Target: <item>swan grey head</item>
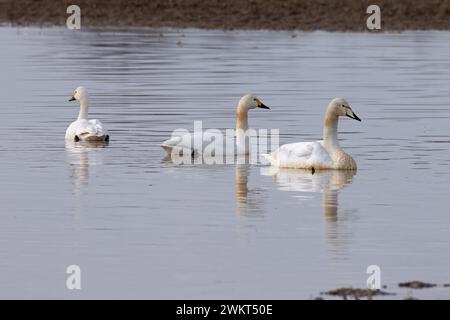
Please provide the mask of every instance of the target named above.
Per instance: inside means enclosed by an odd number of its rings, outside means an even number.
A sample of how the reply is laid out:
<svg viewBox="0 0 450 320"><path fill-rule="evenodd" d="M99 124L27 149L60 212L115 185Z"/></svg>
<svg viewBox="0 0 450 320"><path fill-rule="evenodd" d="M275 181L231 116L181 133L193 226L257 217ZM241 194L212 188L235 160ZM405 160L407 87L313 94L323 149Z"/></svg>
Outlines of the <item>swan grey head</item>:
<svg viewBox="0 0 450 320"><path fill-rule="evenodd" d="M333 113L337 116L346 116L352 119L359 121L361 121L361 119L354 113L349 104L345 99L341 98L334 98L330 103L328 107L328 111Z"/></svg>
<svg viewBox="0 0 450 320"><path fill-rule="evenodd" d="M239 107L248 110L258 108L267 109L271 109L263 103L260 99L255 96L251 94L245 94L239 101Z"/></svg>
<svg viewBox="0 0 450 320"><path fill-rule="evenodd" d="M75 89L72 96L69 100L70 101L78 100L79 101L87 97L87 91L85 87L81 86Z"/></svg>

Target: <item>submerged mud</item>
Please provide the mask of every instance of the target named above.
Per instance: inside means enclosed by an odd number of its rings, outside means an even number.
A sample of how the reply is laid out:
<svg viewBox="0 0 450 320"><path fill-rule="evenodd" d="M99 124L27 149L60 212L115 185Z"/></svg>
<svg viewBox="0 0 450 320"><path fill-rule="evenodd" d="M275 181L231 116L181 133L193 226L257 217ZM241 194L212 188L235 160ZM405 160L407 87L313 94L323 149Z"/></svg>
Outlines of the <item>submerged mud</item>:
<svg viewBox="0 0 450 320"><path fill-rule="evenodd" d="M374 1L344 0L285 0L281 1L265 0L242 1L238 0L154 0L150 1L144 0L123 1L119 0L79 0L74 3L80 6L82 14L82 26L101 27L169 27L182 28L189 27L215 29L260 29L285 30L366 31L367 8ZM450 29L450 0L381 0L375 3L381 7L382 31L392 31L430 29ZM62 1L42 0L2 0L0 4L0 23L19 25L36 25L40 26L65 25L67 17L66 8L75 2L67 0Z"/></svg>

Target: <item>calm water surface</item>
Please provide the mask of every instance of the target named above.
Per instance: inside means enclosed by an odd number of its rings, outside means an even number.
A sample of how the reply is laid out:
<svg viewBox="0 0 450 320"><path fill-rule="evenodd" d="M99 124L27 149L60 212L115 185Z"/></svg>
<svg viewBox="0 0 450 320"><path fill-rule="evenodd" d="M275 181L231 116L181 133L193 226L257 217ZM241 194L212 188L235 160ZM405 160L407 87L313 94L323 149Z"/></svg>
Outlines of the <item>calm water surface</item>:
<svg viewBox="0 0 450 320"><path fill-rule="evenodd" d="M449 206L450 168L450 32L409 32L398 34L308 33L270 32L230 32L187 30L84 31L75 33L64 29L17 29L0 27L0 70L1 123L0 130L0 298L314 298L324 291L341 286L365 287L367 266L374 264L381 266L383 284L400 299L411 293L416 297L450 298L450 287L410 292L396 287L400 281L419 280L441 284L450 282L450 213ZM320 139L325 106L333 96L345 96L363 122L344 120L340 122L341 144L359 163L358 173L327 172L314 174L295 170L275 170L257 165L174 165L164 160L164 151L158 146L176 128L192 129L194 120L203 120L204 128L233 128L235 107L240 96L248 92L256 93L272 110L251 110L250 123L253 128L280 128L280 143ZM100 149L64 145L65 127L78 116L78 105L67 101L73 89L82 84L90 90L91 116L101 119L110 129L111 144ZM76 264L82 268L82 291L66 290L66 266Z"/></svg>

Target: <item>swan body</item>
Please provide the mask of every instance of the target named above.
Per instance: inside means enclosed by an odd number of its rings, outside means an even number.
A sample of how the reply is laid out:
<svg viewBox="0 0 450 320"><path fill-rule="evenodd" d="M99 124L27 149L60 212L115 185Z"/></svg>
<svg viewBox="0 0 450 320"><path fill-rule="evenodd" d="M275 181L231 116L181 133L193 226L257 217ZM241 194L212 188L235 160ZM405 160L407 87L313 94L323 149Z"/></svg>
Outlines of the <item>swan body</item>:
<svg viewBox="0 0 450 320"><path fill-rule="evenodd" d="M87 101L88 97L87 90L83 87L78 87L74 92L73 96L69 101L77 100L80 101L80 110L79 114L78 119L70 124L66 131L65 138L68 141L72 141L76 142L81 141L93 142L104 141L108 141L109 139L108 131L106 129L100 121L96 119L88 120L88 105Z"/></svg>
<svg viewBox="0 0 450 320"><path fill-rule="evenodd" d="M328 106L325 116L323 135L323 141L292 143L283 145L271 153L262 155L273 166L284 168L311 169L318 170L336 169L339 170L356 170L357 166L355 160L349 155L343 151L339 144L337 137L338 118L341 116L346 116L356 120L361 121L352 110L347 101L341 98L337 98L332 100Z"/></svg>
<svg viewBox="0 0 450 320"><path fill-rule="evenodd" d="M333 162L329 154L323 146L323 141L317 141L315 142L307 142L293 143L282 145L274 152L269 155L262 155L273 165L277 167L288 168L309 169L313 168L318 169L333 169Z"/></svg>
<svg viewBox="0 0 450 320"><path fill-rule="evenodd" d="M199 155L210 146L214 149L213 155L226 155L226 149L222 146L234 146L234 137L227 136L223 137L221 132L220 137L223 141L216 140L218 139L217 130L205 131L196 131L193 133L188 133L177 135L176 133L169 139L163 142L161 146L169 155L176 151L179 154L190 154L193 156Z"/></svg>
<svg viewBox="0 0 450 320"><path fill-rule="evenodd" d="M66 140L75 141L93 141L91 142L100 141L108 141L108 134L102 123L98 120L95 119L93 120L80 119L75 121L70 124L66 131Z"/></svg>
<svg viewBox="0 0 450 320"><path fill-rule="evenodd" d="M173 152L182 153L189 153L193 155L202 154L207 147L215 144L214 151L215 155L225 155L226 149L222 146L234 146L234 136L230 142L231 137L224 135L216 130L209 130L205 131L196 131L192 134L188 132L180 134L174 133L171 138L165 141L160 145L170 156ZM248 129L248 111L255 108L270 109L270 108L263 104L258 98L251 94L247 94L241 98L238 104L236 112L236 138L237 152L243 154L249 154L249 149L245 134ZM221 136L221 141L217 140L218 136Z"/></svg>

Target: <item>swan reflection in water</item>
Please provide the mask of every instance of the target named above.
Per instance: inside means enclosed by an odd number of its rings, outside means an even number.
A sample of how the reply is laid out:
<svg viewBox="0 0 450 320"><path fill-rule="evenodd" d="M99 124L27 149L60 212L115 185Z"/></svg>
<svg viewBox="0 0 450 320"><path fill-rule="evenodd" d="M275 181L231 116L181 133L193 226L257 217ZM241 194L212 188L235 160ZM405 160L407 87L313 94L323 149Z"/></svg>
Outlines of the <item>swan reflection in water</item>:
<svg viewBox="0 0 450 320"><path fill-rule="evenodd" d="M267 176L272 176L279 190L284 191L296 192L305 195L298 198L309 199L307 193L322 193L322 206L325 223L327 239L339 248L340 242L345 241L347 235L343 235L342 230L338 230L338 193L346 186L352 183L357 170L326 170L322 171L318 170L313 173L309 170L280 168L272 167L265 167L261 169L261 174ZM343 220L347 219L344 216Z"/></svg>
<svg viewBox="0 0 450 320"><path fill-rule="evenodd" d="M258 190L248 188L248 185L251 168L251 164L236 164L235 171L236 198L237 212L240 215L247 215L258 216L262 214L260 209L261 203L261 199L259 199L258 194L259 194Z"/></svg>
<svg viewBox="0 0 450 320"><path fill-rule="evenodd" d="M208 157L204 155L200 156L188 157L186 163L178 164L179 159L174 160L174 158L169 154L162 159L161 163L166 166L171 167L180 165L197 166L216 166L214 163L214 159L228 166L234 165L235 177L235 195L237 208L236 210L238 215L258 216L262 215L261 207L262 201L260 194L264 190L253 187L249 189L248 185L252 167L249 155L231 156ZM207 169L212 171L212 168Z"/></svg>
<svg viewBox="0 0 450 320"><path fill-rule="evenodd" d="M71 170L71 177L75 194L80 194L84 188L88 185L89 173L89 166L94 165L102 164L102 154L100 150L108 145L108 142L66 142L66 150L68 162Z"/></svg>

